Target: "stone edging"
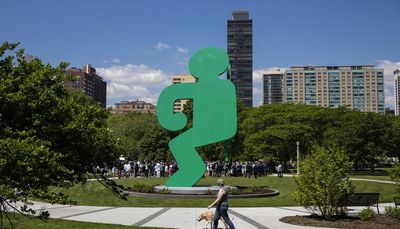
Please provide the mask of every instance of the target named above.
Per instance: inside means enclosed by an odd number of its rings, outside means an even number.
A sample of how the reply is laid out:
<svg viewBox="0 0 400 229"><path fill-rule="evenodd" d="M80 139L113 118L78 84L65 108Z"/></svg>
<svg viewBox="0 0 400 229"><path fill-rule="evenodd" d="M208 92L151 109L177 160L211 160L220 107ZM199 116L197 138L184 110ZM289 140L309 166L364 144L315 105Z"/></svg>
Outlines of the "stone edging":
<svg viewBox="0 0 400 229"><path fill-rule="evenodd" d="M180 194L182 195L176 194L170 194L150 193L144 193L128 191L124 191L124 193L127 193L129 197L130 196L139 197L160 198L170 198L175 199L186 198L199 199L197 198L204 199L214 199L216 195L203 195L199 194L193 195L188 195ZM251 198L270 197L271 197L279 195L279 191L272 189L268 189L274 192L269 193L255 194L249 194L233 195L229 195L229 199Z"/></svg>

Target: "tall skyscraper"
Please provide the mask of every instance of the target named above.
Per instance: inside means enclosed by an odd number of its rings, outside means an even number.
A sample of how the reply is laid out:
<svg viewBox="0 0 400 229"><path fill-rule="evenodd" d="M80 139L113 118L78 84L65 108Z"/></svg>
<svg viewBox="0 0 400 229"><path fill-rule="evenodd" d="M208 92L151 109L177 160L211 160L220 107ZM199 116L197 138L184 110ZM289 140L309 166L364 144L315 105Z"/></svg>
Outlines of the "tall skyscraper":
<svg viewBox="0 0 400 229"><path fill-rule="evenodd" d="M361 66L311 66L291 67L290 70L285 71L283 83L284 84L283 101L301 103L315 105L325 107L335 107L344 106L362 111L383 113L385 112L384 85L384 69L376 69L374 65L365 65Z"/></svg>
<svg viewBox="0 0 400 229"><path fill-rule="evenodd" d="M400 69L398 69L394 71L395 84L394 87L395 105L395 115L400 115Z"/></svg>
<svg viewBox="0 0 400 229"><path fill-rule="evenodd" d="M172 76L172 84L185 83L192 83L196 82L196 78L194 77L190 74L176 74ZM189 100L177 100L174 104L174 112L180 112L184 110L184 106L186 105Z"/></svg>
<svg viewBox="0 0 400 229"><path fill-rule="evenodd" d="M282 103L283 99L283 75L284 73L278 69L277 70L269 71L264 74L263 75L263 104L265 104Z"/></svg>
<svg viewBox="0 0 400 229"><path fill-rule="evenodd" d="M93 98L94 102L99 102L102 106L106 107L106 83L103 78L96 74L96 69L90 66L90 64L86 64L82 69L76 68L74 67L66 70L67 74L71 75L77 78L71 81L67 80L63 82L66 89L69 90L76 90L80 91Z"/></svg>
<svg viewBox="0 0 400 229"><path fill-rule="evenodd" d="M234 84L236 89L237 98L242 100L246 106L252 106L253 98L252 87L253 89L252 74L252 19L250 19L248 11L233 11L231 19L227 21L227 50L231 69L230 74L231 80Z"/></svg>

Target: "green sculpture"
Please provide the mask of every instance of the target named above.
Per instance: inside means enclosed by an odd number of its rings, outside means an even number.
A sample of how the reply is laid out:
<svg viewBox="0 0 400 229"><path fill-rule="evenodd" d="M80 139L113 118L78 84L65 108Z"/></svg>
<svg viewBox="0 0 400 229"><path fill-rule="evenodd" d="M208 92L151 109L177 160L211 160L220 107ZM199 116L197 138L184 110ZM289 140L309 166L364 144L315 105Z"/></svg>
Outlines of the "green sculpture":
<svg viewBox="0 0 400 229"><path fill-rule="evenodd" d="M229 80L223 80L218 77L228 70L229 60L227 55L223 49L215 48L205 48L195 53L191 58L189 62L189 69L191 73L198 80L194 83L174 84L164 89L159 97L157 107L157 114L160 124L165 128L172 131L177 131L185 127L187 123L187 118L182 112L174 113L173 109L175 101L181 99L193 99L193 127L169 141L169 147L173 155L179 166L179 170L167 180L166 187L191 187L202 177L206 169L205 164L195 148L227 139L233 137L236 132L237 127L236 106L236 94L234 84Z"/></svg>

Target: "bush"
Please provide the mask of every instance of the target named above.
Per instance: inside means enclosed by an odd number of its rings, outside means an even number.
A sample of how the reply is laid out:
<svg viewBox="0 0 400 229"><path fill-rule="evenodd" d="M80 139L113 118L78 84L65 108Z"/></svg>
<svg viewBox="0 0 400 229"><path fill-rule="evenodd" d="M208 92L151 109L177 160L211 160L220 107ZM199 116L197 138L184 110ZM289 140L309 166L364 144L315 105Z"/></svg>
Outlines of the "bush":
<svg viewBox="0 0 400 229"><path fill-rule="evenodd" d="M359 216L361 220L366 221L364 220L368 220L372 218L376 215L375 211L368 207L368 208L363 209L362 211L358 213L358 217Z"/></svg>
<svg viewBox="0 0 400 229"><path fill-rule="evenodd" d="M204 191L204 195L212 195L212 191L210 189L206 189L208 190Z"/></svg>
<svg viewBox="0 0 400 229"><path fill-rule="evenodd" d="M135 183L132 188L132 191L137 192L150 193L154 192L154 188L153 185L151 185L143 183Z"/></svg>
<svg viewBox="0 0 400 229"><path fill-rule="evenodd" d="M385 206L385 210L386 214L387 214L392 217L395 218L400 219L400 208L396 208L391 206L387 206L386 208Z"/></svg>
<svg viewBox="0 0 400 229"><path fill-rule="evenodd" d="M171 194L171 191L167 188L163 188L160 192L160 194Z"/></svg>
<svg viewBox="0 0 400 229"><path fill-rule="evenodd" d="M234 187L230 187L228 192L230 193L228 194L237 195L241 194L240 190L238 188Z"/></svg>
<svg viewBox="0 0 400 229"><path fill-rule="evenodd" d="M393 170L390 171L390 175L391 179L395 182L396 186L396 189L398 197L400 197L400 163L398 163L394 166Z"/></svg>
<svg viewBox="0 0 400 229"><path fill-rule="evenodd" d="M257 192L257 191L259 188L257 186L253 185L254 186L247 187L244 191L244 193L253 193Z"/></svg>
<svg viewBox="0 0 400 229"><path fill-rule="evenodd" d="M348 197L354 192L354 187L347 176L347 172L350 166L347 155L343 151L333 147L327 148L315 146L310 155L300 162L301 170L301 175L294 178L297 185L296 190L293 195L295 200L307 209L315 214L319 214L325 218L330 218L335 215L342 215L346 214L344 208L348 200Z"/></svg>

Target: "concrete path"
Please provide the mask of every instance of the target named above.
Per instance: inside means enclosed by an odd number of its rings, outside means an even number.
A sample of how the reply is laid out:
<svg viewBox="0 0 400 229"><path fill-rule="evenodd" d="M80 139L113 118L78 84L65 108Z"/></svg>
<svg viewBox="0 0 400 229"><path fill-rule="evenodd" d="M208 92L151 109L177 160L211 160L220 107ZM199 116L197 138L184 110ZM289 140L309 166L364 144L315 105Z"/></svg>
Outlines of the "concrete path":
<svg viewBox="0 0 400 229"><path fill-rule="evenodd" d="M160 227L190 229L201 229L206 227L206 221L199 222L195 219L202 213L209 210L205 208L172 208L160 207L156 208L136 207L116 207L104 206L106 207L90 206L54 205L46 203L35 202L33 208L39 210L46 210L50 212L52 218L80 221L91 222L149 227ZM250 207L248 208L230 208L229 213L234 225L239 229L251 229L255 228L264 229L311 229L315 227L296 226L280 222L279 219L286 216L305 215L311 214L301 207ZM358 180L382 183L394 183L390 181L371 180L365 179L351 178L351 180ZM355 214L364 208L363 207L351 207L350 212ZM392 203L380 204L380 212L383 213L385 206L394 206L393 202ZM218 228L223 228L221 221Z"/></svg>
<svg viewBox="0 0 400 229"><path fill-rule="evenodd" d="M396 183L392 181L376 180L371 179L355 178L350 178L350 180L361 181L365 181L379 183L394 184Z"/></svg>
<svg viewBox="0 0 400 229"><path fill-rule="evenodd" d="M205 208L168 208L122 207L107 207L85 206L57 205L53 205L45 203L35 202L34 208L40 210L48 210L53 218L80 221L139 226L148 227L164 227L171 228L194 229L205 228L206 222L198 222L196 219L200 213L209 210ZM312 227L296 226L280 222L279 219L285 216L306 215L310 215L303 207L261 207L257 208L253 208L230 208L229 213L233 222L238 229L251 229L255 228L266 229L297 229L316 228ZM380 204L380 212L384 212L384 206L394 206L394 204ZM354 207L352 212L359 212L363 207ZM220 223L220 229L223 225Z"/></svg>

